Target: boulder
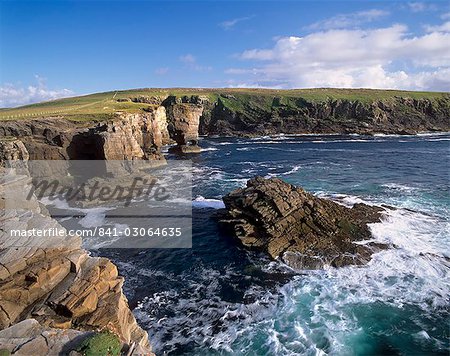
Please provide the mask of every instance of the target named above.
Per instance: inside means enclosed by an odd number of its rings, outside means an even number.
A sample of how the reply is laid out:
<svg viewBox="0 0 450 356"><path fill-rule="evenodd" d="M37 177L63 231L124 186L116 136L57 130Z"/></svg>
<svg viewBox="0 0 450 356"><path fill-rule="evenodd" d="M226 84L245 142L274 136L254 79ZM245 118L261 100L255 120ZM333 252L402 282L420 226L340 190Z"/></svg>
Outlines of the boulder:
<svg viewBox="0 0 450 356"><path fill-rule="evenodd" d="M221 218L220 222L231 230L233 234L243 246L265 252L274 259L278 259L296 269L315 269L330 265L336 267L353 264L357 265L367 263L370 259L372 253L384 247L377 244L362 244L357 242L372 238L368 224L380 221L383 209L363 204L355 204L351 209L330 200L318 198L299 187L294 186L276 178L268 179L257 177L248 181L246 188L237 189L222 198L227 211Z"/></svg>

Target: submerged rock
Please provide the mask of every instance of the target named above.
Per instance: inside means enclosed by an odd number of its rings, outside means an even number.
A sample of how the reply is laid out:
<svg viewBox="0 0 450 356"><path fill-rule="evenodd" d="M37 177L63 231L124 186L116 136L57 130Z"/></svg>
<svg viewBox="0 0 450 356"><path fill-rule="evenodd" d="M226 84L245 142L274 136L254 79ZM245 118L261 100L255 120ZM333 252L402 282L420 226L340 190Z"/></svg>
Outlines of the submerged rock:
<svg viewBox="0 0 450 356"><path fill-rule="evenodd" d="M220 219L221 223L227 226L245 247L267 252L273 259L279 259L295 269L316 269L329 265L337 267L353 264L357 265L366 263L370 260L371 254L386 246L370 243L361 244L355 243L372 238L368 224L380 221L383 209L363 204L355 204L352 208L348 208L329 200L318 198L299 187L294 186L276 178L268 179L257 177L248 181L246 188L237 189L222 198L228 212Z"/></svg>

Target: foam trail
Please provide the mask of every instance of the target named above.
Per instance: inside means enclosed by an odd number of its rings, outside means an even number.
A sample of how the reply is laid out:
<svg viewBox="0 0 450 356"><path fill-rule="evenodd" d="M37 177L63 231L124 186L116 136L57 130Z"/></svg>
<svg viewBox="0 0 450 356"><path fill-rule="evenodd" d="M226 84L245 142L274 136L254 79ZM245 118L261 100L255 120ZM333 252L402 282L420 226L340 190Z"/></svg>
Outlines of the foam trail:
<svg viewBox="0 0 450 356"><path fill-rule="evenodd" d="M192 206L196 208L207 208L218 209L225 208L225 206L222 200L205 198L206 197L201 196L197 196L192 203Z"/></svg>

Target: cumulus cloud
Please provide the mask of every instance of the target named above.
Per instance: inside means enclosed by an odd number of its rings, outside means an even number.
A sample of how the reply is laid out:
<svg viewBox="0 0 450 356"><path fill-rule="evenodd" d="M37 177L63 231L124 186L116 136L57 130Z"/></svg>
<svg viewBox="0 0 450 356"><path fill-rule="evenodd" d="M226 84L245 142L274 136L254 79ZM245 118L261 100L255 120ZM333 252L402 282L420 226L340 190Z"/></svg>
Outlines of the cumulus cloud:
<svg viewBox="0 0 450 356"><path fill-rule="evenodd" d="M434 26L429 25L425 26L426 31L429 32L450 32L450 21L448 21L440 25Z"/></svg>
<svg viewBox="0 0 450 356"><path fill-rule="evenodd" d="M314 30L323 29L327 30L330 29L339 29L353 27L376 20L389 15L390 13L387 11L376 9L372 9L368 10L344 14L339 14L330 18L320 21L314 23L306 28Z"/></svg>
<svg viewBox="0 0 450 356"><path fill-rule="evenodd" d="M255 16L251 15L253 16L249 16L237 18L221 22L219 25L221 27L225 30L229 30L239 23L245 21L252 19Z"/></svg>
<svg viewBox="0 0 450 356"><path fill-rule="evenodd" d="M56 90L47 88L45 78L36 75L36 84L25 87L9 83L0 86L0 107L12 107L30 104L38 102L56 99L73 95L74 91L67 89Z"/></svg>
<svg viewBox="0 0 450 356"><path fill-rule="evenodd" d="M241 60L252 61L252 69L230 68L227 73L244 75L257 76L262 81L277 85L281 83L285 87L351 87L394 88L430 90L450 90L450 84L450 34L446 26L419 36L410 35L406 26L397 24L389 27L369 30L353 29L320 31L301 37L292 36L279 38L272 49L250 49L240 54Z"/></svg>

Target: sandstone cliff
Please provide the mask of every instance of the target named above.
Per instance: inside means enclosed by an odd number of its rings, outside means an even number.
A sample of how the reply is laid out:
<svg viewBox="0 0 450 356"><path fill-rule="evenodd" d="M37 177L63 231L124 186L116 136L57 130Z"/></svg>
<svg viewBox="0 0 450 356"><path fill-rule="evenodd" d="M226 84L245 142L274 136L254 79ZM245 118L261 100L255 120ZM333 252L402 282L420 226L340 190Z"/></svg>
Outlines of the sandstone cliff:
<svg viewBox="0 0 450 356"><path fill-rule="evenodd" d="M367 223L379 222L383 209L362 204L355 204L351 209L340 205L332 201L318 198L298 187L293 186L277 178L267 179L257 177L247 182L247 187L238 189L223 197L227 212L226 216L222 218L221 223L230 228L234 236L246 247L266 252L274 259L279 259L294 268L301 269L314 269L329 265L337 267L352 264L362 264L368 262L372 253L383 247L379 245L354 243L372 237Z"/></svg>
<svg viewBox="0 0 450 356"><path fill-rule="evenodd" d="M58 118L50 118L42 120L32 120L4 121L0 122L0 139L5 140L13 138L20 138L28 151L31 159L53 160L58 159L96 159L119 160L148 159L163 159L160 149L168 140L168 134L165 107L158 106L141 113L130 114L122 113L117 114L117 119L99 122L73 122Z"/></svg>
<svg viewBox="0 0 450 356"><path fill-rule="evenodd" d="M203 107L201 99L198 97L189 97L177 98L173 96L169 96L163 103L166 107L168 120L168 129L170 137L177 143L173 150L185 153L194 152L199 152L200 150L197 144L198 142L200 118L203 112Z"/></svg>
<svg viewBox="0 0 450 356"><path fill-rule="evenodd" d="M48 216L45 208L33 197L26 208L12 209L5 205L4 193L1 192L1 220L2 228L0 232L0 329L7 328L22 320L29 318L35 319L42 331L49 328L82 330L87 331L108 329L118 335L124 344L137 343L149 354L147 333L138 326L122 291L123 278L119 276L116 266L106 258L92 257L81 248L81 239L77 236L69 236L65 234L61 236L11 236L7 233L12 229L29 230L36 228L43 230L52 228L63 229L57 222ZM6 175L2 173L1 189L20 193L24 191L21 187L28 183L30 178L26 176ZM26 157L26 153L20 141L11 140L5 149L1 150L0 157L7 159L13 157ZM77 332L66 332L75 337Z"/></svg>

